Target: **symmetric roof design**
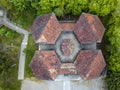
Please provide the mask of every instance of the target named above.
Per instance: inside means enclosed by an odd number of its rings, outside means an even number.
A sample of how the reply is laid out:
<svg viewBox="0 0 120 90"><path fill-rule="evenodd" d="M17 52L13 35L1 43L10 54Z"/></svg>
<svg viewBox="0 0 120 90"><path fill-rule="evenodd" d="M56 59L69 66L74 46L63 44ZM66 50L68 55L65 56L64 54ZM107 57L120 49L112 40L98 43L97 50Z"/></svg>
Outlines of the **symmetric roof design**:
<svg viewBox="0 0 120 90"><path fill-rule="evenodd" d="M104 58L102 54L102 51L97 49L96 46L96 44L101 42L105 29L98 17L95 15L84 13L82 13L82 14L77 22L58 22L54 14L52 13L53 14L48 14L37 17L32 26L30 30L32 35L36 42L37 44L38 42L40 46L38 47L44 47L39 49L41 50L36 51L31 62L31 65L30 65L34 75L39 79L46 80L54 80L56 79L58 75L81 75L79 76L86 80L87 80L96 78L100 76L103 70L106 65Z"/></svg>

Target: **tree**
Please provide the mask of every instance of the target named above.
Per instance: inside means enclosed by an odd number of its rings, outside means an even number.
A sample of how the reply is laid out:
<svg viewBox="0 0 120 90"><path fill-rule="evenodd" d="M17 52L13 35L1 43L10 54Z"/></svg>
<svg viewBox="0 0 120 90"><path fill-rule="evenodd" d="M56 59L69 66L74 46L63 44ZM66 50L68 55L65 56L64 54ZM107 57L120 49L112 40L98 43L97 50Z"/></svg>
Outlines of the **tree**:
<svg viewBox="0 0 120 90"><path fill-rule="evenodd" d="M89 10L90 12L94 12L98 15L103 16L107 15L112 11L114 10L115 6L115 4L116 0L90 0L89 6Z"/></svg>
<svg viewBox="0 0 120 90"><path fill-rule="evenodd" d="M106 45L106 50L109 54L109 57L107 58L108 66L108 70L106 79L108 86L108 90L119 90L120 88L120 25L119 27L120 19L120 0L116 0L115 7L115 9L113 13L112 11L112 16L108 24L109 24L108 26L108 30L106 32L106 34L105 34L108 39L109 43L107 44Z"/></svg>
<svg viewBox="0 0 120 90"><path fill-rule="evenodd" d="M108 90L120 90L120 73L118 73L108 72L107 78L106 79L108 86Z"/></svg>
<svg viewBox="0 0 120 90"><path fill-rule="evenodd" d="M108 59L108 67L110 71L115 72L120 72L120 25L119 27L120 19L120 15L118 11L120 11L120 7L119 4L120 6L120 1L118 0L118 2L116 4L116 8L114 12L112 14L113 16L110 20L109 24L110 24L108 29L106 35L109 41L109 44L106 46L108 50L107 50L110 54L109 58Z"/></svg>

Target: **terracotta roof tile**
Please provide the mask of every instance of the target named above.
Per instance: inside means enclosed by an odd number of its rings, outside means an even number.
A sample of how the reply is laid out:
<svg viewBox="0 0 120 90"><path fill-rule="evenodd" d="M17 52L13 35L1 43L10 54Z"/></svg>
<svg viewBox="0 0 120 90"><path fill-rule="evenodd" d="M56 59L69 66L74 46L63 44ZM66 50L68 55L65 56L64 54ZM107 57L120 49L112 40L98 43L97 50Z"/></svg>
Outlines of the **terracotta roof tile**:
<svg viewBox="0 0 120 90"><path fill-rule="evenodd" d="M59 69L58 72L59 75L73 75L77 74L77 73L76 69Z"/></svg>
<svg viewBox="0 0 120 90"><path fill-rule="evenodd" d="M38 46L44 48L40 50L35 52L34 56L31 62L31 68L33 72L33 73L38 79L47 80L55 80L58 74L59 75L73 75L71 74L77 75L79 74L83 79L87 80L99 77L101 74L106 64L101 51L96 49L96 43L101 42L105 29L98 17L94 15L83 13L80 17L76 24L72 22L60 22L60 25L56 18L54 14L52 13L53 14L48 14L41 16L37 17L31 28L31 32L33 36L37 43L40 43L41 46ZM86 49L90 49L88 50L83 50L83 46ZM41 44L42 41L45 44ZM52 49L51 51L51 47L53 47ZM76 40L78 39L79 41ZM57 56L56 54L57 52Z"/></svg>
<svg viewBox="0 0 120 90"><path fill-rule="evenodd" d="M35 54L31 63L31 68L34 74L34 75L40 79L46 79L44 80L49 79L47 80L55 79L55 78L57 75L57 71L56 70L60 68L60 64L61 64L59 59L57 57L54 51L37 51ZM44 74L46 74L45 76L44 78Z"/></svg>
<svg viewBox="0 0 120 90"><path fill-rule="evenodd" d="M35 40L39 40L38 39L40 35L44 29L50 18L52 14L48 14L46 15L38 16L35 20L32 26L31 27L30 31L33 36Z"/></svg>
<svg viewBox="0 0 120 90"><path fill-rule="evenodd" d="M56 18L56 16L52 13L53 14L48 14L41 16L37 17L32 26L30 30L31 33L37 43L41 43L42 42L43 43L54 44L58 37L62 29L61 28L59 23Z"/></svg>
<svg viewBox="0 0 120 90"><path fill-rule="evenodd" d="M91 26L92 29L95 34L98 41L99 42L101 42L103 35L105 31L105 28L98 17L99 16L89 14L85 14L84 12L84 15L86 18L88 22Z"/></svg>
<svg viewBox="0 0 120 90"><path fill-rule="evenodd" d="M75 69L77 67L72 63L62 63L60 68L63 69Z"/></svg>
<svg viewBox="0 0 120 90"><path fill-rule="evenodd" d="M80 16L80 18L77 22L74 29L74 32L78 39L81 44L91 42L96 42L96 37L95 39L94 34L94 33L90 31L92 31L89 24L88 23L85 18L83 14Z"/></svg>
<svg viewBox="0 0 120 90"><path fill-rule="evenodd" d="M75 25L75 22L60 22L60 27L61 25L62 30L73 30Z"/></svg>
<svg viewBox="0 0 120 90"><path fill-rule="evenodd" d="M97 42L101 42L105 29L98 17L94 15L90 14L83 13L80 17L76 24L74 29L74 33L75 33L77 37L80 42L80 43L84 43Z"/></svg>
<svg viewBox="0 0 120 90"><path fill-rule="evenodd" d="M101 50L82 50L78 55L75 62L76 66L78 70L78 72L83 79L88 79L86 80L90 79L97 78L102 72L106 64L102 55L102 54Z"/></svg>

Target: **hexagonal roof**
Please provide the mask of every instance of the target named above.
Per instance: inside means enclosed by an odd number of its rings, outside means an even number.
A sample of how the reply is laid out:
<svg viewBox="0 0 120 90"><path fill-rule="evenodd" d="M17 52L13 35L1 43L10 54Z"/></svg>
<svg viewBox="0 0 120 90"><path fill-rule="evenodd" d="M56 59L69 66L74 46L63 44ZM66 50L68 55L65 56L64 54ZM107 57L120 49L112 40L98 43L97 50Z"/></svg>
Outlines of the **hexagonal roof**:
<svg viewBox="0 0 120 90"><path fill-rule="evenodd" d="M79 70L77 70L81 77L86 80L92 79L97 77L100 76L101 73L106 65L106 64L103 57L101 50L82 50L78 55L75 62L76 66L78 69Z"/></svg>
<svg viewBox="0 0 120 90"><path fill-rule="evenodd" d="M84 13L83 12L76 24L74 28L74 32L76 35L78 39L81 43L85 43L96 42L101 42L105 29L98 17L98 16L90 14Z"/></svg>
<svg viewBox="0 0 120 90"><path fill-rule="evenodd" d="M73 62L76 56L80 49L81 49L80 44L77 40L73 33L74 32L68 31L63 31L57 41L55 45L56 49L56 51L58 55L60 58L61 62L68 62L66 63L70 62Z"/></svg>
<svg viewBox="0 0 120 90"><path fill-rule="evenodd" d="M41 16L40 16L36 19L31 28L31 32L33 36L37 43L39 43L39 51L36 52L31 62L31 68L35 76L40 79L47 80L56 80L54 79L58 76L56 75L69 75L74 74L72 75L77 75L79 74L83 79L87 80L91 79L96 78L101 75L102 72L106 64L103 57L101 50L97 50L97 48L96 46L98 42L101 42L105 29L101 22L100 21L97 16L89 14L83 13L80 17L76 24L74 23L76 22L58 22L54 14L52 13L53 14L49 14Z"/></svg>
<svg viewBox="0 0 120 90"><path fill-rule="evenodd" d="M61 31L61 28L57 20L55 15L54 14L53 12L52 14L48 14L40 16L37 17L34 22L32 26L31 27L30 31L32 35L36 42L37 43L41 43L54 44L58 37Z"/></svg>

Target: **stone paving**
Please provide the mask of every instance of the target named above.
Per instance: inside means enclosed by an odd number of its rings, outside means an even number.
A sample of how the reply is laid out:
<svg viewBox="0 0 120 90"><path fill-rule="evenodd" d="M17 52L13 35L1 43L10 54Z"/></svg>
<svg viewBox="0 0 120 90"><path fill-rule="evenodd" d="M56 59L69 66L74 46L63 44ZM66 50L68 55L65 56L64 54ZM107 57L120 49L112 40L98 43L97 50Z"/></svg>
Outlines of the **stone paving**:
<svg viewBox="0 0 120 90"><path fill-rule="evenodd" d="M83 81L85 80L70 80L72 81L67 80L63 81L64 80L58 81L33 81L29 79L26 79L23 81L21 90L107 90L107 88L106 84L104 80L104 77L99 77L99 78L91 80Z"/></svg>

